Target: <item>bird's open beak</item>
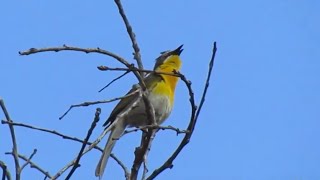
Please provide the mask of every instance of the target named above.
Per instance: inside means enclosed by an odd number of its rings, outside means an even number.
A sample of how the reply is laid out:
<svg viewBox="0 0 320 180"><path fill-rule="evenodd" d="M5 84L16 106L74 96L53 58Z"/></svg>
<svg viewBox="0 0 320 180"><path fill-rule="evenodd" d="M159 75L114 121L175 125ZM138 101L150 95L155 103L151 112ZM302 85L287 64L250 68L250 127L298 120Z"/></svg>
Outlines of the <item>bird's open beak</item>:
<svg viewBox="0 0 320 180"><path fill-rule="evenodd" d="M174 53L172 54L179 55L182 53L183 49L182 50L183 45L180 45L178 48L172 51Z"/></svg>

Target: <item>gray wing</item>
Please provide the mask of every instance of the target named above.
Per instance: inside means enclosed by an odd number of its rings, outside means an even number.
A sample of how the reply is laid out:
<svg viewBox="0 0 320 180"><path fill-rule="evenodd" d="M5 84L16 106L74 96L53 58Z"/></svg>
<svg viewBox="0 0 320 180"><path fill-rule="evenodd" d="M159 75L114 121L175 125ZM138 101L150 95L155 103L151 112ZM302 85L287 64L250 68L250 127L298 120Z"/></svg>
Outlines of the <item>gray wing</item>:
<svg viewBox="0 0 320 180"><path fill-rule="evenodd" d="M116 106L111 113L109 117L103 125L104 127L105 125L107 129L111 123L116 119L117 115L125 110L133 104L138 96L139 95L133 95L131 96L130 96L120 100L120 101ZM156 85L154 82L159 82L157 81L165 80L161 77L162 76L157 74L151 73L152 74L148 74L144 79L144 81L148 89L151 88ZM125 95L127 95L137 90L138 89L140 89L140 86L137 84L133 86L133 88Z"/></svg>

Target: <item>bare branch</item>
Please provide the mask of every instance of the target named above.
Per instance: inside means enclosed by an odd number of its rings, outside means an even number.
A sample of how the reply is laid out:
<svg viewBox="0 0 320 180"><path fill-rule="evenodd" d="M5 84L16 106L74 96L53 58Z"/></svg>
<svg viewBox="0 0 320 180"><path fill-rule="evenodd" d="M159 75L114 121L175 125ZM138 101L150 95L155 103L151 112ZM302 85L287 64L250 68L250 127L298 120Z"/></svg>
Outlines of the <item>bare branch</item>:
<svg viewBox="0 0 320 180"><path fill-rule="evenodd" d="M132 43L132 46L134 50L134 58L137 62L139 69L143 69L143 66L140 53L140 50L137 42L135 33L134 33L130 24L126 16L124 11L120 0L115 0L115 2L118 8L120 14L123 20L126 27L127 31ZM143 73L140 73L142 77L144 76Z"/></svg>
<svg viewBox="0 0 320 180"><path fill-rule="evenodd" d="M168 168L172 168L174 159L175 159L184 147L189 142L191 137L193 133L193 131L200 113L201 108L205 100L206 93L208 88L212 70L213 68L216 51L217 51L216 42L214 42L212 57L209 64L209 71L207 76L206 83L201 99L199 108L196 112L196 107L194 103L194 97L193 92L191 88L191 83L186 83L189 81L184 81L189 89L190 101L192 109L191 119L187 129L190 130L190 133L187 133L183 139L178 147L166 162L161 166L157 169L153 171L153 173L146 179L149 180L153 179L166 169Z"/></svg>
<svg viewBox="0 0 320 180"><path fill-rule="evenodd" d="M67 180L71 178L71 177L75 171L80 165L79 163L82 156L82 154L92 133L94 128L95 128L97 123L100 119L101 110L102 109L98 108L97 107L94 119L89 130L88 131L87 135L78 154L78 155L74 164L73 167L69 173L66 178Z"/></svg>
<svg viewBox="0 0 320 180"><path fill-rule="evenodd" d="M64 44L62 47L58 47L40 48L30 48L29 50L23 51L19 51L19 54L22 55L29 55L44 52L51 52L70 51L77 51L87 53L96 53L106 55L115 59L126 66L130 66L130 65L125 59L118 55L109 51L98 48L82 48L70 46L68 46Z"/></svg>
<svg viewBox="0 0 320 180"><path fill-rule="evenodd" d="M51 178L51 176L48 171L46 171L39 166L33 162L28 158L22 155L18 154L18 156L19 158L25 160L23 161L29 162L31 168L34 168L41 172L41 173L45 175L45 177ZM13 155L13 154L12 152L8 152L4 154L9 154Z"/></svg>
<svg viewBox="0 0 320 180"><path fill-rule="evenodd" d="M14 126L9 124L9 127L12 141L13 147L12 152L13 150L13 155L15 164L16 178L18 180L20 180L20 167L18 153L18 149L16 139L15 133ZM5 115L7 121L12 122L12 121L6 108L4 102L2 98L0 98L0 105Z"/></svg>
<svg viewBox="0 0 320 180"><path fill-rule="evenodd" d="M86 102L79 104L71 105L67 111L60 117L59 118L60 120L66 116L69 112L72 109L76 107L80 107L93 105L105 103L108 103L119 100L129 97L135 94L136 93L138 92L136 91L133 92L128 94L124 96L111 99L107 100L97 101L90 102Z"/></svg>
<svg viewBox="0 0 320 180"><path fill-rule="evenodd" d="M0 179L5 180L7 177L7 180L11 180L11 176L10 173L7 168L6 164L2 161L0 161L0 166L2 169L3 173L2 174L2 178Z"/></svg>

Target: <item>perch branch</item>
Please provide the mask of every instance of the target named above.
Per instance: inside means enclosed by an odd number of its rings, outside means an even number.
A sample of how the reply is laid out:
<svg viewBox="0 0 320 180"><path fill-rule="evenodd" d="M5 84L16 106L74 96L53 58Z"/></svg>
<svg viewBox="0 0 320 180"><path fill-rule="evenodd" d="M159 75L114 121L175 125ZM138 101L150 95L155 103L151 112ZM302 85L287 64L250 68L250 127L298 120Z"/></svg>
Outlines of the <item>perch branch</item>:
<svg viewBox="0 0 320 180"><path fill-rule="evenodd" d="M134 128L130 130L126 130L123 134L122 136L127 134L129 133L136 132L140 130L144 131L148 129L152 129L167 130L171 130L176 132L177 134L178 135L184 133L189 133L189 131L187 130L181 130L178 128L176 128L172 126L167 126L151 125L146 125L146 126Z"/></svg>
<svg viewBox="0 0 320 180"><path fill-rule="evenodd" d="M174 72L170 73L166 72L159 72L151 70L139 69L135 67L127 68L113 68L105 66L98 66L97 68L102 71L133 71L149 73L153 73L166 75L180 77L180 73L178 72Z"/></svg>

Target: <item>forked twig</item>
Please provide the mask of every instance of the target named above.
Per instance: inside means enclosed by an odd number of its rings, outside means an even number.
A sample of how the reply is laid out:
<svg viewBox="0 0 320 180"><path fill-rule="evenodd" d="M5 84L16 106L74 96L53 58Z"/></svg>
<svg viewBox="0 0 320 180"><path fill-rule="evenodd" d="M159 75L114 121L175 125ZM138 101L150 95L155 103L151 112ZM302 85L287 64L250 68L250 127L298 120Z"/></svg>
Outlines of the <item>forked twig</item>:
<svg viewBox="0 0 320 180"><path fill-rule="evenodd" d="M46 171L42 168L33 162L28 158L22 155L18 154L18 156L19 158L25 160L23 161L29 162L31 168L34 168L41 172L41 173L45 175L45 179L46 177L51 178L51 176L48 171ZM8 152L4 154L11 154L12 156L13 152Z"/></svg>
<svg viewBox="0 0 320 180"><path fill-rule="evenodd" d="M38 149L34 149L33 152L29 157L25 163L25 165L24 163L21 167L21 171L20 169L21 173L23 169L29 164L30 164L30 162L34 155L36 154L37 150Z"/></svg>

